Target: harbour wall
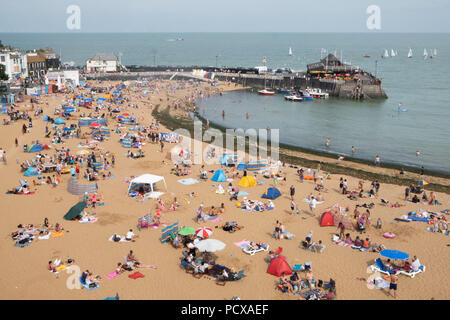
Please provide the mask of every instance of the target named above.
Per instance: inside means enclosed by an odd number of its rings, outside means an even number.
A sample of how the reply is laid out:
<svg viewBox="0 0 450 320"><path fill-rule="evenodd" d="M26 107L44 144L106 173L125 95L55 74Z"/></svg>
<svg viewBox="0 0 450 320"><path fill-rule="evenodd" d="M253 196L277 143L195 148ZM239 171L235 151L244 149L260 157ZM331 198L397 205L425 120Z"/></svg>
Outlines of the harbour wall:
<svg viewBox="0 0 450 320"><path fill-rule="evenodd" d="M352 80L327 80L310 78L306 73L298 73L294 75L265 75L226 73L215 73L214 80L228 81L252 88L259 89L267 88L269 89L286 88L300 90L308 88L318 88L325 92L328 92L331 96L348 99L385 99L388 98L380 83L375 83L368 80L362 80L358 81ZM204 81L212 81L209 79L193 76L191 72L165 71L148 71L146 72L130 72L91 74L86 75L86 80L137 80L142 78L155 77L163 79L196 79Z"/></svg>

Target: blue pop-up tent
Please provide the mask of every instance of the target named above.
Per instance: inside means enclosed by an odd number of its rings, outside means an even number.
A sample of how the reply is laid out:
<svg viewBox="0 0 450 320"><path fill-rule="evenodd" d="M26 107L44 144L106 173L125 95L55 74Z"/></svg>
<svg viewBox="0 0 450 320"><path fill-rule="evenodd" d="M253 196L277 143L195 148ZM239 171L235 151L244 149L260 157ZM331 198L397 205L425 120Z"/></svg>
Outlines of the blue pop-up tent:
<svg viewBox="0 0 450 320"><path fill-rule="evenodd" d="M219 182L225 182L227 181L226 178L224 171L222 169L218 169L220 170L217 170L211 179L212 181Z"/></svg>
<svg viewBox="0 0 450 320"><path fill-rule="evenodd" d="M30 167L25 171L24 176L36 176L40 175L39 171L35 168L34 167Z"/></svg>
<svg viewBox="0 0 450 320"><path fill-rule="evenodd" d="M262 198L269 199L275 199L281 195L280 191L276 188L275 187L271 187L269 188L268 188L267 192L262 195Z"/></svg>
<svg viewBox="0 0 450 320"><path fill-rule="evenodd" d="M56 120L55 118L54 124L61 125L61 124L65 124L65 121L61 118L57 118Z"/></svg>

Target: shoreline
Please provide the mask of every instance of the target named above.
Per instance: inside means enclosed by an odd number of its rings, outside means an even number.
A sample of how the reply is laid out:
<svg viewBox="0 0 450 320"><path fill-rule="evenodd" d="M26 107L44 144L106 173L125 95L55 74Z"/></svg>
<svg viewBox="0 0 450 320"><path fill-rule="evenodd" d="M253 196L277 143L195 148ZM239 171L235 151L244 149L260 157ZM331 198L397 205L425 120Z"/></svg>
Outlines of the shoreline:
<svg viewBox="0 0 450 320"><path fill-rule="evenodd" d="M419 179L419 168L398 165L390 163L383 163L383 167L379 168L372 165L370 161L356 158L347 158L338 165L336 155L300 147L279 143L281 161L293 165L305 166L311 168L316 168L320 162L321 170L336 174L348 175L362 179L372 181L377 180L382 183L409 186L417 183ZM171 130L182 128L188 130L192 135L194 120L186 116L179 113L173 114L170 107L160 110L160 105L156 105L152 112L152 116L156 119L164 126ZM427 170L425 180L429 177L432 177L434 181L427 185L426 189L430 191L435 191L450 194L450 175L440 172ZM210 127L219 130L224 133L227 128L210 120ZM194 114L196 118L202 122L203 128L206 128L206 120L195 111ZM403 177L398 173L402 166L405 172ZM245 88L239 88L238 90L245 90ZM270 146L270 140L267 145Z"/></svg>

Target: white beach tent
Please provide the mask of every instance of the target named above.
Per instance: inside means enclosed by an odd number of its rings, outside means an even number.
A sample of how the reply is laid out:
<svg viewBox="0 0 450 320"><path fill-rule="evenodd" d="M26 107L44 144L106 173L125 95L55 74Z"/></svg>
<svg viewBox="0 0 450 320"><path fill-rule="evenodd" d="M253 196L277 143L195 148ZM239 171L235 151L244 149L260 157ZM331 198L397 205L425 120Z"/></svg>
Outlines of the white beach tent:
<svg viewBox="0 0 450 320"><path fill-rule="evenodd" d="M144 174L142 175L137 177L131 180L129 186L128 190L128 194L137 187L139 186L146 185L150 185L151 192L146 194L146 197L154 198L155 199L165 193L161 192L155 192L154 189L154 185L158 182L162 181L164 184L165 189L167 192L167 186L164 177L150 174Z"/></svg>

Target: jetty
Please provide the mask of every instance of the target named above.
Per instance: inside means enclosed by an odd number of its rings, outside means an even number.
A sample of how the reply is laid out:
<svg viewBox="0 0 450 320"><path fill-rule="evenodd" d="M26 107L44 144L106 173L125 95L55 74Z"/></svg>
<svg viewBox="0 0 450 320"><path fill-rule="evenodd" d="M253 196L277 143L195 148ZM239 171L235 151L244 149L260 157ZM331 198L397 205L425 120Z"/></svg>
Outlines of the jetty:
<svg viewBox="0 0 450 320"><path fill-rule="evenodd" d="M351 65L343 63L333 55L330 54L318 62L307 65L307 72L272 74L260 74L253 68L220 68L195 66L187 67L182 66L168 67L126 66L127 71L118 73L104 73L86 74L86 80L134 80L149 77L168 79L196 79L204 81L228 81L256 89L279 89L284 88L296 90L303 90L309 88L317 88L333 97L358 100L367 99L386 99L387 95L383 89L381 79L377 78L370 73Z"/></svg>

